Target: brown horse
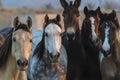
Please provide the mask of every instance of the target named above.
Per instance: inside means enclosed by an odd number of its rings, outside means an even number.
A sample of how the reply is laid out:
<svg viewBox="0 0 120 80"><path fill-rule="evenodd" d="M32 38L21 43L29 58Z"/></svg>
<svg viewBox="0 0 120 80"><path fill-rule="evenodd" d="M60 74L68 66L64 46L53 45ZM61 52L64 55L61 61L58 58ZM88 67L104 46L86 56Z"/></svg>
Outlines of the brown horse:
<svg viewBox="0 0 120 80"><path fill-rule="evenodd" d="M75 0L73 4L71 0L70 4L69 4L64 0L60 0L60 2L63 8L64 8L63 15L64 19L64 23L65 31L62 38L63 45L64 45L67 51L68 61L67 76L67 80L84 80L84 72L85 68L84 70L85 62L85 55L82 43L81 42L81 32L79 26L79 16L80 16L78 7L80 6L81 0Z"/></svg>
<svg viewBox="0 0 120 80"><path fill-rule="evenodd" d="M30 29L32 25L32 21L30 17L28 17L28 18L25 24L24 24L20 22L18 17L17 17L15 18L13 23L14 27L10 33L5 40L5 41L1 47L0 48L0 80L27 80L26 73L25 69L26 71L28 64L28 60L30 53L31 48L32 36L31 29Z"/></svg>
<svg viewBox="0 0 120 80"><path fill-rule="evenodd" d="M109 52L109 56L107 53L107 56L103 58L102 63L101 61L101 66L102 80L120 80L120 28L116 14L117 13L113 10L112 12L108 14L109 13L104 13L106 14L101 13L100 17L101 17L100 25L99 29L100 27L100 36L102 43L102 48L106 53Z"/></svg>
<svg viewBox="0 0 120 80"><path fill-rule="evenodd" d="M86 70L86 77L87 79L85 80L101 80L100 70L99 55L99 49L100 45L99 45L100 43L98 30L99 24L100 23L99 20L99 15L101 11L100 12L100 7L99 7L95 10L88 10L88 9L86 6L84 9L85 19L83 20L81 32L83 33L81 33L82 37L82 41L86 54L87 59Z"/></svg>

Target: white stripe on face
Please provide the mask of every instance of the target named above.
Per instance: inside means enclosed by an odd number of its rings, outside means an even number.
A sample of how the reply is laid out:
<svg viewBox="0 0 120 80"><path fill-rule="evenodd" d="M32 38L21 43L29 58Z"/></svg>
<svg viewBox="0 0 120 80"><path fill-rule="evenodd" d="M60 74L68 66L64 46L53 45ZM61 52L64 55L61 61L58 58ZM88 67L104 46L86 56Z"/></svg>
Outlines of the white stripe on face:
<svg viewBox="0 0 120 80"><path fill-rule="evenodd" d="M94 21L95 21L94 17L90 17L91 24L92 28L91 26L92 34L92 41L96 41L97 37L95 32L95 28Z"/></svg>
<svg viewBox="0 0 120 80"><path fill-rule="evenodd" d="M45 46L48 50L50 54L51 53L55 51L59 52L61 47L61 38L60 33L61 35L62 31L58 25L54 24L50 24L46 27L45 32L46 33L49 35L46 37L45 38Z"/></svg>
<svg viewBox="0 0 120 80"><path fill-rule="evenodd" d="M103 43L102 48L104 51L109 51L110 49L109 38L108 37L110 28L107 26L106 25L105 32L105 38ZM106 24L107 24L107 23L106 22Z"/></svg>
<svg viewBox="0 0 120 80"><path fill-rule="evenodd" d="M68 29L67 27L67 32L68 34L72 34L75 33L75 29L73 27L69 27Z"/></svg>

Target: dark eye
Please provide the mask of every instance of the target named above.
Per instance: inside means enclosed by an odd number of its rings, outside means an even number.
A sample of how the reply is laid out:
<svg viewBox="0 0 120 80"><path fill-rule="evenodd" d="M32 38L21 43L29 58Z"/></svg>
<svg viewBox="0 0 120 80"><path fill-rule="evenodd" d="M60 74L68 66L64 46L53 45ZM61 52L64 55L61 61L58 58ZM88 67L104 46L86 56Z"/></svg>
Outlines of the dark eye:
<svg viewBox="0 0 120 80"><path fill-rule="evenodd" d="M13 38L13 41L16 42L16 38Z"/></svg>
<svg viewBox="0 0 120 80"><path fill-rule="evenodd" d="M60 33L60 37L61 36L64 34Z"/></svg>
<svg viewBox="0 0 120 80"><path fill-rule="evenodd" d="M45 36L48 37L48 35L49 34L45 33Z"/></svg>
<svg viewBox="0 0 120 80"><path fill-rule="evenodd" d="M31 38L30 42L32 43L33 42Z"/></svg>

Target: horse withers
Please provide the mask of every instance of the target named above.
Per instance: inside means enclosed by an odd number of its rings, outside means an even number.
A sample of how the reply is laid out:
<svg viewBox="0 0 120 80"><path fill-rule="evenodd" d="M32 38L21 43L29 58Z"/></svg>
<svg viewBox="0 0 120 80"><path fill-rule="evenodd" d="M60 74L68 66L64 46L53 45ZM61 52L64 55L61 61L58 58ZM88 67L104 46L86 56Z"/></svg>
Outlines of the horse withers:
<svg viewBox="0 0 120 80"><path fill-rule="evenodd" d="M64 20L64 25L65 31L62 38L63 45L64 45L67 52L68 60L67 76L67 80L84 80L85 76L84 77L85 64L86 62L85 55L83 47L81 40L81 32L79 26L79 15L80 17L79 9L78 9L80 5L81 1L82 0L75 0L74 2L74 4L71 0L69 5L65 0L60 0L60 2L63 8L64 8L63 15L62 13Z"/></svg>
<svg viewBox="0 0 120 80"><path fill-rule="evenodd" d="M102 48L101 48L103 53L105 57L103 58L101 62L101 66L102 80L120 80L120 48L119 50L120 46L120 28L118 20L116 13L117 12L113 10L111 13L104 13L106 14L101 13L100 17L101 19L99 29L100 27L99 31L100 29L100 36L102 44Z"/></svg>
<svg viewBox="0 0 120 80"><path fill-rule="evenodd" d="M30 55L32 40L31 25L32 27L32 20L29 16L28 18L26 22L27 23L22 23L20 22L18 17L17 16L14 20L13 25L14 27L10 33L5 40L5 41L1 47L0 45L0 80L27 80L26 70L28 65L28 60Z"/></svg>
<svg viewBox="0 0 120 80"><path fill-rule="evenodd" d="M61 41L62 35L62 27L60 23L61 20L60 15L57 15L56 18L52 19L49 19L48 15L46 15L45 18L44 27L43 31L42 40L40 41L35 49L34 53L31 55L30 59L30 63L27 71L28 75L28 80L66 80L67 64L67 57L66 52L62 44L62 39Z"/></svg>

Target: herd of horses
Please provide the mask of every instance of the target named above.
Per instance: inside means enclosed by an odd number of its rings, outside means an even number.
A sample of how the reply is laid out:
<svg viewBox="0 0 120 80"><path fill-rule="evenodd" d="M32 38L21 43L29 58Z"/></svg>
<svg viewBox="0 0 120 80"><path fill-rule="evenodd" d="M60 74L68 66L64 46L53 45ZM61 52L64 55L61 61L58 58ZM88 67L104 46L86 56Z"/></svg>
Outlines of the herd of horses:
<svg viewBox="0 0 120 80"><path fill-rule="evenodd" d="M22 23L19 19L19 17L16 17L13 22L13 27L8 27L4 29L0 30L0 80L120 80L120 27L117 16L116 11L114 10L110 13L103 13L99 7L95 10L90 10L86 7L85 7L83 12L84 12L85 17L82 23L82 26L79 25L79 18L80 14L78 9L81 3L81 0L75 0L73 4L72 0L69 4L64 0L60 0L61 5L64 9L63 14L62 13L64 20L64 30L63 28L60 22L61 22L61 17L58 13L57 16L53 19L49 19L49 17L47 14L44 18L43 29L41 34L39 34L41 39L35 47L36 48L32 49L32 45L34 45L32 29L31 30L32 24L32 20L30 16L29 15L25 23Z"/></svg>

